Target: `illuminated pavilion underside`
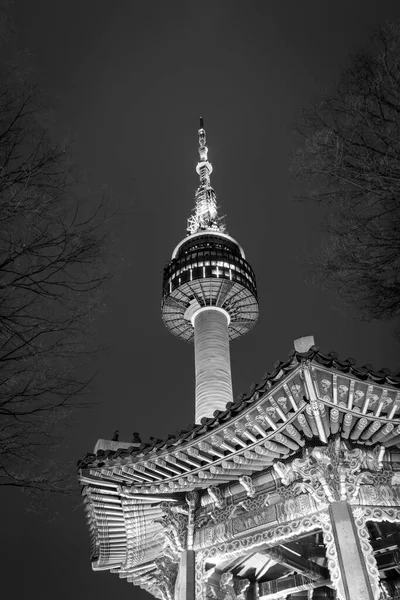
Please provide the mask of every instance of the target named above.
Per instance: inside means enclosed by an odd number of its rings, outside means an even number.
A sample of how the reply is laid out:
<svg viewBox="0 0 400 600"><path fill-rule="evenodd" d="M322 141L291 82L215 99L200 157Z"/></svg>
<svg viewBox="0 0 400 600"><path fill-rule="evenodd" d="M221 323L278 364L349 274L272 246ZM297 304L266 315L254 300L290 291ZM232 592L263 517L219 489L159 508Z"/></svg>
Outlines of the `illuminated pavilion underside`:
<svg viewBox="0 0 400 600"><path fill-rule="evenodd" d="M163 600L226 600L335 598L340 600L400 598L400 380L383 371L375 372L370 367L356 368L351 360L340 361L335 354L324 355L314 346L305 352L301 342L286 362L280 362L249 394L227 405L226 410L150 445L99 440L95 450L81 461L79 470L92 542L92 569L109 570Z"/></svg>

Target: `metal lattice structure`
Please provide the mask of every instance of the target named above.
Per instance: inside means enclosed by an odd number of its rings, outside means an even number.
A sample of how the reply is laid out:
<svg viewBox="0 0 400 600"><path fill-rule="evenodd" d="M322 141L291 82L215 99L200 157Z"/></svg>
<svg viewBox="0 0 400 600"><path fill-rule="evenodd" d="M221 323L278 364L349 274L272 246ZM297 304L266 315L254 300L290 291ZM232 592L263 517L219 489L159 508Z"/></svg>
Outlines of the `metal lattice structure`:
<svg viewBox="0 0 400 600"><path fill-rule="evenodd" d="M213 170L212 164L208 160L208 149L206 145L206 134L203 125L203 119L200 117L200 128L198 132L199 140L199 155L200 159L197 165L196 170L200 178L200 185L197 189L195 195L195 207L192 214L188 220L187 230L190 235L194 234L204 230L217 231L224 233L226 228L223 217L218 216L216 196L214 189L211 187L210 176Z"/></svg>

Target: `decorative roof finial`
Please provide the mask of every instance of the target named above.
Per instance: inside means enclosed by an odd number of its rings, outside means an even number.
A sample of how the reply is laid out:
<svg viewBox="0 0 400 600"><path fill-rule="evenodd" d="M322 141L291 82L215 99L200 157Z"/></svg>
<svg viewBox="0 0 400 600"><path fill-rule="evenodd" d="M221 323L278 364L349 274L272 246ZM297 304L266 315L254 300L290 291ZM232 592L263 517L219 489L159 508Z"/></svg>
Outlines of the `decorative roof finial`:
<svg viewBox="0 0 400 600"><path fill-rule="evenodd" d="M212 164L208 161L208 149L206 145L206 134L204 128L203 118L200 116L200 127L198 131L199 145L199 161L196 167L196 171L200 178L200 185L196 191L195 196L195 207L192 215L189 217L187 230L189 235L208 230L214 231L225 232L225 225L222 218L218 216L215 192L210 183L210 176L213 170Z"/></svg>

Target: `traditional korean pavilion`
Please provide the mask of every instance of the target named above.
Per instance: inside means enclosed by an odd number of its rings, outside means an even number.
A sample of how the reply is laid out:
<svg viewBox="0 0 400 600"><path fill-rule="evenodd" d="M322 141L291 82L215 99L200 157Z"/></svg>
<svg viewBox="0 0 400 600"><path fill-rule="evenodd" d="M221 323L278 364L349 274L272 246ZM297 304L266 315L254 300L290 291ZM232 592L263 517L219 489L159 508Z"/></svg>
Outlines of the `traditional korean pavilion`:
<svg viewBox="0 0 400 600"><path fill-rule="evenodd" d="M188 235L176 247L164 272L162 314L165 325L178 337L195 343L195 423L186 430L146 444L99 439L93 451L79 462L79 476L92 543L91 563L94 571L107 570L163 600L240 600L305 599L369 600L400 599L400 379L387 371L355 366L354 361L319 351L312 336L297 339L287 360L277 362L271 372L239 399L232 398L229 341L245 334L257 322L258 306L255 276L239 244L227 234L217 209L216 197L210 181L211 169L202 120L199 131L199 187L196 192L194 211L188 222Z"/></svg>

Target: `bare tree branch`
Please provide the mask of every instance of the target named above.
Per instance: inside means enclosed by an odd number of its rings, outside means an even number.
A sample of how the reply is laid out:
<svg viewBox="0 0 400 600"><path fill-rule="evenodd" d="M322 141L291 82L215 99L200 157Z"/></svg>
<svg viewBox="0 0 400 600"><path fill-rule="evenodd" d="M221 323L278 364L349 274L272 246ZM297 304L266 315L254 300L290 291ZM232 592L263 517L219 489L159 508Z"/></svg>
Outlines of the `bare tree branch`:
<svg viewBox="0 0 400 600"><path fill-rule="evenodd" d="M49 459L49 452L56 447L59 425L81 401L79 396L89 382L78 375L83 355L88 351L87 336L94 316L99 307L101 290L108 277L104 255L108 231L107 212L103 201L94 203L83 195L67 148L56 144L52 139L46 122L48 109L41 101L37 85L15 68L8 67L0 71L0 486L16 487L36 493L60 491L68 489L66 474L55 461Z"/></svg>
<svg viewBox="0 0 400 600"><path fill-rule="evenodd" d="M353 57L350 66L342 73L335 93L318 99L310 109L304 111L302 124L297 128L303 139L302 145L294 154L292 169L297 180L307 186L306 197L326 205L328 214L325 224L327 242L318 250L318 257L313 263L317 281L335 291L343 303L356 308L361 318L389 320L400 316L400 26L387 24L372 34L367 47Z"/></svg>

